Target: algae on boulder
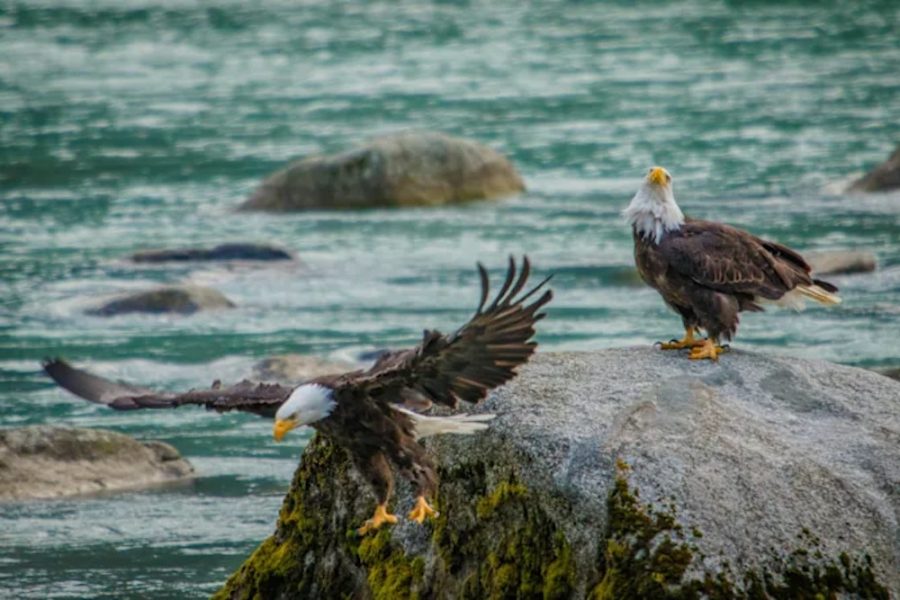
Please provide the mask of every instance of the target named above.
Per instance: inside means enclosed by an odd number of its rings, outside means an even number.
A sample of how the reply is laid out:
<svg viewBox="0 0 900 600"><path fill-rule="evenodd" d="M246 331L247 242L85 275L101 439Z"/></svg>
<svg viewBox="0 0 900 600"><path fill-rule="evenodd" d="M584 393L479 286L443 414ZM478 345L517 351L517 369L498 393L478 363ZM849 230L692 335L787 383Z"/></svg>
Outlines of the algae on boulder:
<svg viewBox="0 0 900 600"><path fill-rule="evenodd" d="M744 598L885 598L900 592L900 384L868 371L826 363L732 351L718 363L691 363L682 353L634 348L584 353L538 354L516 379L492 395L481 409L499 414L488 431L472 436L445 436L428 440L441 472L437 520L423 527L406 521L361 540L350 534L374 508L370 492L341 450L319 436L307 448L284 503L276 529L216 595L220 598L352 597L357 598ZM391 509L402 517L412 506L410 490L402 484Z"/></svg>
<svg viewBox="0 0 900 600"><path fill-rule="evenodd" d="M241 206L241 210L258 210L282 212L321 209L344 209L401 206L432 206L505 196L525 190L523 181L510 162L497 152L477 142L433 132L408 132L376 138L365 146L335 155L314 155L295 162L269 176Z"/></svg>
<svg viewBox="0 0 900 600"><path fill-rule="evenodd" d="M19 500L39 498L50 498L112 490L141 488L182 479L193 475L193 468L172 446L159 441L141 442L121 434L107 430L44 426L32 426L22 428L0 429L0 500Z"/></svg>

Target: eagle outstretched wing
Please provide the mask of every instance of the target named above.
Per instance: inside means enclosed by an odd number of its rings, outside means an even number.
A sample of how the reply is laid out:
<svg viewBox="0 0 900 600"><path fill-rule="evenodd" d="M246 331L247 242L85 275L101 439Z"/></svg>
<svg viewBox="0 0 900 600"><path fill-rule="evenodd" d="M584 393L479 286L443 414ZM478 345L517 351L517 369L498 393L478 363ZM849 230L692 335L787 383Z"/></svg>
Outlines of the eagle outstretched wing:
<svg viewBox="0 0 900 600"><path fill-rule="evenodd" d="M88 401L106 405L119 410L130 410L148 408L175 408L185 405L204 405L207 409L222 412L235 410L252 413L267 417L273 417L278 408L289 396L293 388L277 384L255 383L247 380L225 387L215 383L209 389L193 390L181 393L157 391L123 382L113 381L74 367L62 359L46 359L42 364L46 373L59 385L70 392Z"/></svg>
<svg viewBox="0 0 900 600"><path fill-rule="evenodd" d="M809 266L798 253L782 245L760 239L745 231L719 223L688 219L678 234L664 237L660 244L660 252L666 256L669 266L682 275L691 279L698 284L721 292L757 296L776 301L797 286L819 285L827 292L837 291L836 287L826 282L812 279Z"/></svg>
<svg viewBox="0 0 900 600"><path fill-rule="evenodd" d="M537 344L532 340L535 323L546 315L538 311L552 299L552 291L548 289L530 303L525 303L540 291L550 278L546 278L526 293L521 294L532 270L528 258L523 256L522 268L518 275L515 261L511 256L506 279L492 303L486 306L489 294L489 278L483 265L478 264L481 283L481 299L474 315L465 325L450 336L426 329L421 343L414 348L393 352L384 356L368 371L356 377L345 379L343 385L390 402L408 403L421 410L427 408L433 402L455 408L460 400L473 403L484 398L489 390L505 383L514 377L516 368L526 362L534 352Z"/></svg>

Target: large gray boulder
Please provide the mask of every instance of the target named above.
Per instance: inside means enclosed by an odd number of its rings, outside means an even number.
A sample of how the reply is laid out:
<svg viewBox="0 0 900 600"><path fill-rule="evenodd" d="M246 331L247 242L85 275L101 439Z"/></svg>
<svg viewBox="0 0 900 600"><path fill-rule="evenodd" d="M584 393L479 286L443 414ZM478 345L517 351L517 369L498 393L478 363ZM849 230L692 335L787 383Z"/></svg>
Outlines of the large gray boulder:
<svg viewBox="0 0 900 600"><path fill-rule="evenodd" d="M203 310L230 308L236 306L220 292L211 288L193 285L171 285L124 295L109 301L97 307L87 310L87 314L98 316L112 316L131 313L171 313L187 315Z"/></svg>
<svg viewBox="0 0 900 600"><path fill-rule="evenodd" d="M497 152L477 142L433 132L410 132L376 138L365 146L336 155L314 155L295 162L268 177L240 208L244 210L297 211L320 209L344 209L395 206L429 206L506 196L525 190L522 179L510 162Z"/></svg>
<svg viewBox="0 0 900 600"><path fill-rule="evenodd" d="M22 428L0 429L0 501L52 498L81 494L148 487L191 477L194 472L193 467L171 446L159 441L141 442L127 436L107 430L44 426L32 426Z"/></svg>
<svg viewBox="0 0 900 600"><path fill-rule="evenodd" d="M888 159L883 163L859 179L855 181L849 186L848 191L855 192L879 192L888 191L900 188L900 146L898 146Z"/></svg>
<svg viewBox="0 0 900 600"><path fill-rule="evenodd" d="M306 449L273 533L217 593L218 598L305 598L309 597L420 598L883 598L900 593L900 384L869 371L821 362L732 351L717 363L688 361L684 353L632 347L587 353L541 354L478 409L498 414L489 431L472 436L435 438L428 443L440 466L439 518L425 528L406 521L361 539L347 534L374 509L373 497L342 451L318 436ZM402 517L412 506L409 487L402 484L391 508Z"/></svg>

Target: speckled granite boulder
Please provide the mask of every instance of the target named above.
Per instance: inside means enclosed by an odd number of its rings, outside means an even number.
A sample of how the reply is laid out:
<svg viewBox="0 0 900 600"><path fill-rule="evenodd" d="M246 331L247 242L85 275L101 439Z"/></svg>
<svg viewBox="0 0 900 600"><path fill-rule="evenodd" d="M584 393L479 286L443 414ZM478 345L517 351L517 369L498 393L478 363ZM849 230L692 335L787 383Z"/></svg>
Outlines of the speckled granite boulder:
<svg viewBox="0 0 900 600"><path fill-rule="evenodd" d="M342 209L399 206L429 206L506 196L525 190L522 179L510 162L497 152L477 142L433 132L409 132L377 138L365 146L335 155L314 155L295 162L269 176L240 208L244 210L258 210L283 212L319 209Z"/></svg>
<svg viewBox="0 0 900 600"><path fill-rule="evenodd" d="M812 361L733 351L716 363L689 361L683 353L630 347L587 353L539 354L515 380L497 392L479 409L499 414L488 431L469 437L444 436L428 443L440 465L439 518L423 528L407 521L360 540L347 534L373 510L374 499L341 450L319 437L306 449L273 533L230 579L216 597L491 598L885 598L900 593L900 383L865 370ZM413 505L409 489L401 485L391 508L401 517Z"/></svg>
<svg viewBox="0 0 900 600"><path fill-rule="evenodd" d="M20 500L58 497L115 490L142 488L191 477L194 469L172 446L158 441L140 442L130 437L107 430L44 426L32 426L22 428L0 429L0 501Z"/></svg>
<svg viewBox="0 0 900 600"><path fill-rule="evenodd" d="M220 292L214 289L195 285L173 285L124 295L109 301L95 308L87 310L87 314L95 316L112 316L131 313L159 313L190 314L203 310L230 308L236 306Z"/></svg>

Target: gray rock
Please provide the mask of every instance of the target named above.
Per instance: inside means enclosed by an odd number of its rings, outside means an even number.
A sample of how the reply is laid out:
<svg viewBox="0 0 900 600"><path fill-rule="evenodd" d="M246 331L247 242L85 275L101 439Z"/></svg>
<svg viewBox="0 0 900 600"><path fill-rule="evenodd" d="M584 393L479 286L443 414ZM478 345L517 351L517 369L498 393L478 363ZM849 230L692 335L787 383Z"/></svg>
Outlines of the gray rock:
<svg viewBox="0 0 900 600"><path fill-rule="evenodd" d="M217 598L315 596L324 592L361 598L398 597L413 591L424 597L665 598L700 597L699 590L716 590L719 598L738 597L735 590L755 590L753 597L886 597L900 592L900 384L869 371L817 361L733 351L716 363L689 361L683 352L630 348L584 353L539 354L515 380L493 394L479 410L498 414L489 431L468 437L446 436L428 441L441 469L437 522L424 528L407 521L358 541L345 536L372 512L375 500L342 451L319 436L306 449L274 532L218 592ZM391 508L402 517L413 503L408 487L402 484Z"/></svg>
<svg viewBox="0 0 900 600"><path fill-rule="evenodd" d="M900 381L900 367L889 367L885 368L874 369L875 372L880 374L884 376L895 380Z"/></svg>
<svg viewBox="0 0 900 600"><path fill-rule="evenodd" d="M343 209L394 206L428 206L505 196L525 190L523 181L510 162L494 150L476 142L433 132L411 132L377 138L365 146L335 155L315 155L295 162L268 177L240 208L244 210L295 211L318 209Z"/></svg>
<svg viewBox="0 0 900 600"><path fill-rule="evenodd" d="M193 476L193 467L170 445L157 441L143 443L124 435L107 430L44 426L32 426L12 429L0 429L0 501L51 498L116 490L143 488L183 479Z"/></svg>
<svg viewBox="0 0 900 600"><path fill-rule="evenodd" d="M313 378L325 375L344 372L353 369L354 365L346 362L325 360L318 357L298 354L283 354L265 358L254 365L251 379L262 381L273 381L290 384L298 385Z"/></svg>
<svg viewBox="0 0 900 600"><path fill-rule="evenodd" d="M812 268L813 274L821 276L828 275L873 272L877 266L877 259L873 253L866 251L844 250L836 251L819 251L807 252L802 254Z"/></svg>
<svg viewBox="0 0 900 600"><path fill-rule="evenodd" d="M214 289L195 285L177 285L167 286L126 295L112 300L96 308L86 311L89 315L100 316L111 316L129 313L167 313L190 314L203 310L230 308L236 306L220 292Z"/></svg>
<svg viewBox="0 0 900 600"><path fill-rule="evenodd" d="M847 191L856 192L877 192L888 191L900 188L900 145L888 159L883 163L850 185Z"/></svg>
<svg viewBox="0 0 900 600"><path fill-rule="evenodd" d="M154 263L200 261L280 261L293 260L293 256L287 251L274 246L259 244L237 243L219 245L211 248L185 248L143 251L134 254L129 258L136 263Z"/></svg>

